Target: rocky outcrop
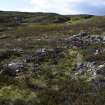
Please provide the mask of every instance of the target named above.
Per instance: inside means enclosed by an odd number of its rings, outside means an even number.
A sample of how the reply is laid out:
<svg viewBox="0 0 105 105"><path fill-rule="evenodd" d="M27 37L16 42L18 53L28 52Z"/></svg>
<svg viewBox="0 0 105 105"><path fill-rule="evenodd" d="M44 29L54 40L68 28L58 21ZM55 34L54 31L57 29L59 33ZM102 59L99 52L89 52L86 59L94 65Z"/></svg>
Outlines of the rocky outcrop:
<svg viewBox="0 0 105 105"><path fill-rule="evenodd" d="M45 60L49 58L56 58L60 53L64 51L64 49L60 48L56 48L52 49L54 48L50 49L42 48L43 49L38 49L34 52L36 53L27 54L25 58L25 62L28 62L26 63L31 62L37 62L35 63L42 62L44 60Z"/></svg>

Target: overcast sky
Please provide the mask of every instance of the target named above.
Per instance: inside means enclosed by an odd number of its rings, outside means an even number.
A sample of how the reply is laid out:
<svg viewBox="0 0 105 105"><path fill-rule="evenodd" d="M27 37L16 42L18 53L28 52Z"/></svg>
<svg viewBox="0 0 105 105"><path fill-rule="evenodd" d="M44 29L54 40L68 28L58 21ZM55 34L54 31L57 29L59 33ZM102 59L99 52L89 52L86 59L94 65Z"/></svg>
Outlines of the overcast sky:
<svg viewBox="0 0 105 105"><path fill-rule="evenodd" d="M101 15L105 15L105 0L0 0L0 10L13 11L20 11L35 12L51 12L63 14L86 14Z"/></svg>

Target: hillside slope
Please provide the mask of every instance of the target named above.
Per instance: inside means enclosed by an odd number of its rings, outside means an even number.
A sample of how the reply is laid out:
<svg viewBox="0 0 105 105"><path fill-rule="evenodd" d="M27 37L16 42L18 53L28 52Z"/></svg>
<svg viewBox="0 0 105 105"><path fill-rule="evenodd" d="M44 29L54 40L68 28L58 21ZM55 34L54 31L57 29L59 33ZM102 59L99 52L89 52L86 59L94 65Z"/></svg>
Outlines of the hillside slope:
<svg viewBox="0 0 105 105"><path fill-rule="evenodd" d="M4 11L0 11L0 23L12 23L16 24L25 23L64 23L68 21L72 18L76 18L78 19L83 18L85 19L90 18L93 16L91 15L62 15L54 13L43 13L39 12L35 13L21 12L14 12Z"/></svg>
<svg viewBox="0 0 105 105"><path fill-rule="evenodd" d="M12 22L19 23L63 23L67 21L68 19L69 21L69 17L61 15L54 13L33 13L19 12L5 12L1 11L0 14L0 23L8 23L6 22L11 23L11 22L14 23Z"/></svg>

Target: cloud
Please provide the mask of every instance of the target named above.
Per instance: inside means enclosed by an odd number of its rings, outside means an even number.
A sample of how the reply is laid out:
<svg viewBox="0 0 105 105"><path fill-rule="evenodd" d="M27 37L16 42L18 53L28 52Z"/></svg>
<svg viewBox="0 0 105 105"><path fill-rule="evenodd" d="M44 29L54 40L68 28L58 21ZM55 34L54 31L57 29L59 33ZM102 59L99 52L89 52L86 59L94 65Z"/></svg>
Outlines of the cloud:
<svg viewBox="0 0 105 105"><path fill-rule="evenodd" d="M65 14L72 13L70 14L75 13L80 13L77 11L72 9L72 6L73 4L78 2L82 0L77 0L79 1L75 0L31 0L31 4L33 5L33 10L45 12L55 12L63 14Z"/></svg>
<svg viewBox="0 0 105 105"><path fill-rule="evenodd" d="M54 12L64 14L78 14L82 13L80 14L84 13L82 14L86 13L95 14L100 14L98 15L103 14L105 14L104 12L105 10L105 0L30 0L30 2L32 6L32 8L28 11L33 11L37 12L35 11L39 12L37 11L42 12Z"/></svg>

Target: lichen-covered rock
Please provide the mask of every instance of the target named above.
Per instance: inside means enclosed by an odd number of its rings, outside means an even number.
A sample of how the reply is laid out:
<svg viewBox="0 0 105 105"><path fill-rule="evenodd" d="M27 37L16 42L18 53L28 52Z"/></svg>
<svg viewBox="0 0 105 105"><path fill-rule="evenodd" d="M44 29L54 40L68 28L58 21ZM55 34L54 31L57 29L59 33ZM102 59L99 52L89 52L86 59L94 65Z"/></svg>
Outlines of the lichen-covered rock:
<svg viewBox="0 0 105 105"><path fill-rule="evenodd" d="M22 72L25 70L26 70L26 68L24 64L16 62L10 62L10 63L3 65L2 70L3 68L3 73L4 73L11 76L16 76L17 73Z"/></svg>

